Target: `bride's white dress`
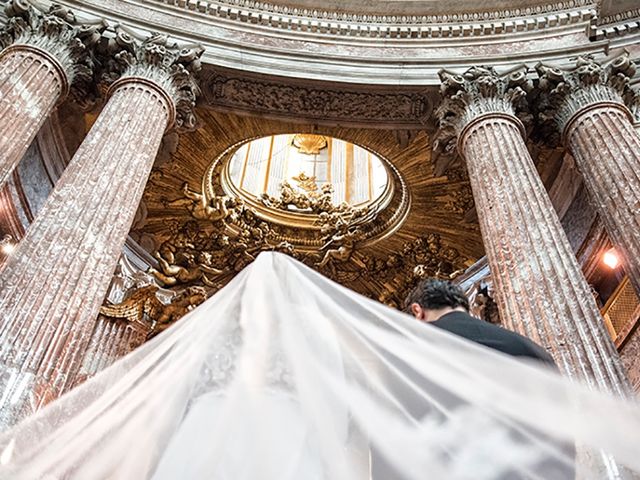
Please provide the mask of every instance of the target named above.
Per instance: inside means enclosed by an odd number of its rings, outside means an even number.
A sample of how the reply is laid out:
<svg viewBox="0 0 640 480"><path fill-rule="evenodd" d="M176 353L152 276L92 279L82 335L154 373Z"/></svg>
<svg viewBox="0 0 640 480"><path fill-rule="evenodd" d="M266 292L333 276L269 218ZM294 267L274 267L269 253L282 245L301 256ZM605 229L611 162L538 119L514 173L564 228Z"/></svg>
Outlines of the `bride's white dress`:
<svg viewBox="0 0 640 480"><path fill-rule="evenodd" d="M153 478L159 480L207 478L225 480L235 480L239 478L252 478L247 475L256 468L250 463L262 461L262 451L252 451L251 445L247 440L249 436L269 433L269 438L262 441L269 444L269 461L260 469L267 478L295 478L313 480L322 480L322 466L318 457L312 453L317 450L309 423L305 421L296 403L289 396L274 390L260 400L260 408L247 411L242 415L230 418L225 411L225 399L215 392L202 395L194 403L177 431L172 437L166 450L162 456ZM222 446L212 449L212 432L227 430ZM185 446L188 446L188 455L185 455ZM225 421L233 424L227 428ZM218 456L214 460L212 454Z"/></svg>
<svg viewBox="0 0 640 480"><path fill-rule="evenodd" d="M298 262L280 254L263 254L225 288L164 333L0 437L0 479L95 479L344 480L505 479L528 478L563 480L576 461L567 445L578 444L580 453L591 453L591 462L580 462L581 478L601 479L613 460L629 470L640 472L640 409L634 401L613 398L567 381L540 367L526 364L427 326L332 283Z"/></svg>

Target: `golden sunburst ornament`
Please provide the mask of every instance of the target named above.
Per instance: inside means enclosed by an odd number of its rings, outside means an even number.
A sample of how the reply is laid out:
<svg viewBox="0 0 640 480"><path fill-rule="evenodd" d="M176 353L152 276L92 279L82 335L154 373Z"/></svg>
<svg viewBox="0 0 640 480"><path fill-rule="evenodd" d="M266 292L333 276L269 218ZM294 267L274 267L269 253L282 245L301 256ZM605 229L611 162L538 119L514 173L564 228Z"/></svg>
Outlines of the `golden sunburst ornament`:
<svg viewBox="0 0 640 480"><path fill-rule="evenodd" d="M310 155L318 155L320 151L328 146L327 138L321 135L309 134L296 134L292 141L292 145L297 148L300 153Z"/></svg>

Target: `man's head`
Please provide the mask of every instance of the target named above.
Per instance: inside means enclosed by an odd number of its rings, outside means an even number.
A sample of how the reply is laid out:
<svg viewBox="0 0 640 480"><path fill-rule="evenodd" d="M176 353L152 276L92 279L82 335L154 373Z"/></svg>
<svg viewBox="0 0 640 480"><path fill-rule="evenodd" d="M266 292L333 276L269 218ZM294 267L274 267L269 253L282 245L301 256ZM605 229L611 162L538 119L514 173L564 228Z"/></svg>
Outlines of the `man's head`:
<svg viewBox="0 0 640 480"><path fill-rule="evenodd" d="M442 316L452 311L464 311L468 312L469 308L468 300L461 288L455 285L450 282L436 279L426 279L421 281L415 289L410 293L405 302L405 311L413 315L419 320L429 322L437 320Z"/></svg>

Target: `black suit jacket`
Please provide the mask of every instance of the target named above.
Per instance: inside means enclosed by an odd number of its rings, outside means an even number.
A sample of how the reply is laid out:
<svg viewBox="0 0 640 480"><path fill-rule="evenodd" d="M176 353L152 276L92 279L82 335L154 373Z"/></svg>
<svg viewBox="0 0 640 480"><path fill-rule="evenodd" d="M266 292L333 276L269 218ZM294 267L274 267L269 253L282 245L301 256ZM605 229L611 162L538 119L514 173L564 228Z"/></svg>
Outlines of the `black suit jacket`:
<svg viewBox="0 0 640 480"><path fill-rule="evenodd" d="M444 315L429 324L488 347L516 357L528 357L545 363L551 366L555 366L553 359L544 349L526 337L505 329L501 327L473 317L465 312L455 311Z"/></svg>
<svg viewBox="0 0 640 480"><path fill-rule="evenodd" d="M456 311L447 314L430 324L477 343L516 357L528 357L544 363L552 367L557 368L551 356L541 347L529 339L516 333L473 317L465 312ZM547 438L531 429L525 428L537 437L549 443L566 455L566 461L560 461L554 457L544 458L533 469L541 478L557 480L573 480L575 476L574 465L572 461L575 457L575 448L573 442L560 442L551 438ZM519 473L511 472L502 477L509 480L523 480Z"/></svg>

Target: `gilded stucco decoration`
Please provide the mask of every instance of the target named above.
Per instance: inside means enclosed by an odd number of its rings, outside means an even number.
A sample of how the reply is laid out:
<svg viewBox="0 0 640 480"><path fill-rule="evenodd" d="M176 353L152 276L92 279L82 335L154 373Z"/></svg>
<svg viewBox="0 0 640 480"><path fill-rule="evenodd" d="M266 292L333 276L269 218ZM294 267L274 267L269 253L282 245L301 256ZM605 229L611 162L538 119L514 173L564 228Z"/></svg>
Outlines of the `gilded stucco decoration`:
<svg viewBox="0 0 640 480"><path fill-rule="evenodd" d="M328 143L326 138L320 135L306 134L298 134L293 137L292 143L301 153L311 155L316 155L320 153L320 151L327 147Z"/></svg>
<svg viewBox="0 0 640 480"><path fill-rule="evenodd" d="M393 131L340 128L320 128L313 135L341 138L366 146L387 162L393 187L391 197L367 207L330 204L331 185L318 186L309 175L292 180L298 188L283 183L277 195L240 198L227 178L226 166L236 150L246 141L264 136L306 129L276 120L263 120L203 109L198 112L207 128L183 135L176 155L189 166L175 171L169 163L155 169L144 197L149 211L147 223L135 235L148 235L155 239L154 254L158 263L152 271L159 284L177 291L192 286L203 286L210 293L220 288L262 251L273 250L289 254L331 278L359 292L392 305L401 305L407 292L420 278L429 275L447 278L470 264L482 251L475 242L452 242L456 231L464 231L478 239L477 224L464 222L463 215L451 210L452 192L469 187L464 173L454 178L434 177L428 166L431 145L423 132L405 147L398 145ZM217 127L237 135L225 138L216 132ZM202 149L208 152L213 161L203 162ZM225 210L212 205L226 205Z"/></svg>
<svg viewBox="0 0 640 480"><path fill-rule="evenodd" d="M158 298L157 294L159 287L155 285L147 285L132 290L128 296L120 302L115 304L106 303L100 309L100 314L108 318L124 320L128 322L148 323L148 337L155 336L174 323L195 307L206 300L207 296L206 290L202 287L196 286L190 286L175 294L168 303L164 303Z"/></svg>
<svg viewBox="0 0 640 480"><path fill-rule="evenodd" d="M447 204L447 208L449 209L454 213L462 215L466 213L472 209L474 205L473 195L469 184L464 184L460 189L453 191L451 195L451 200Z"/></svg>
<svg viewBox="0 0 640 480"><path fill-rule="evenodd" d="M466 264L465 259L455 248L446 247L438 234L432 234L403 244L400 253L382 257L368 253L358 246L366 239L367 221L375 221L375 217L365 209L353 209L349 212L324 213L321 217L320 237L326 243L313 250L302 249L286 241L278 241L267 222L260 221L254 211L243 206L238 214L242 220L234 225L217 225L224 231L214 230L209 233L194 220L188 222L160 246L156 254L161 266L160 270L150 269L152 273L164 287L203 285L215 291L253 260L260 251L277 251L288 254L313 267L334 280L351 284L359 280L374 289L364 289L362 293L393 306L400 306L404 298L417 281L428 276L444 278L454 278ZM234 231L238 225L243 225L242 229Z"/></svg>

